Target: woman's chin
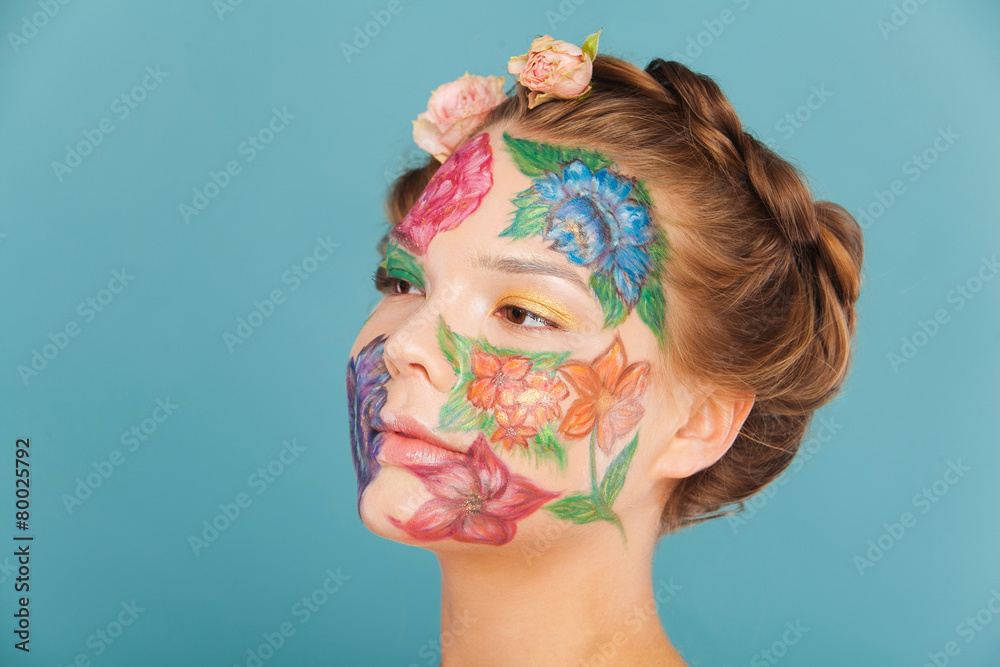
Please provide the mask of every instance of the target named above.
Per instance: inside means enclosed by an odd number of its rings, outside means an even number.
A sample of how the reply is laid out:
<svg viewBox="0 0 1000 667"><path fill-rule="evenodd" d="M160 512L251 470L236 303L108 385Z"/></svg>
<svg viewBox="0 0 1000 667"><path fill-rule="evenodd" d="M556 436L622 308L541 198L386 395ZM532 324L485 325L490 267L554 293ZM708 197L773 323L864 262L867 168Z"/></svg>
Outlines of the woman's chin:
<svg viewBox="0 0 1000 667"><path fill-rule="evenodd" d="M421 547L438 553L477 552L482 555L488 554L537 553L539 547L547 548L567 530L561 526L549 526L550 520L542 516L525 518L509 533L499 531L493 526L485 526L478 531L473 526L467 534L442 536L435 534L423 539L414 528L412 520L423 504L434 498L413 475L399 468L388 466L381 469L362 496L359 510L362 522L374 534L401 543Z"/></svg>

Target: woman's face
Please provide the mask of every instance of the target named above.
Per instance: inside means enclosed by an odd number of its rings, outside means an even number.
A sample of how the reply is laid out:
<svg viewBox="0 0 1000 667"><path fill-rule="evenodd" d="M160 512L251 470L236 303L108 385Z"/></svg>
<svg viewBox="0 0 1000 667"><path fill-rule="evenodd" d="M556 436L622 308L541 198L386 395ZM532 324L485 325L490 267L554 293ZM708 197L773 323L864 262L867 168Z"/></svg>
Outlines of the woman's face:
<svg viewBox="0 0 1000 667"><path fill-rule="evenodd" d="M573 539L587 531L621 543L636 516L658 515L667 491L650 472L655 455L677 427L671 389L661 361L664 302L658 268L666 253L666 240L651 219L649 192L601 154L521 140L493 129L470 140L443 164L407 217L394 230L376 280L384 296L356 339L348 372L352 446L359 487L359 511L366 526L382 536L435 549Z"/></svg>

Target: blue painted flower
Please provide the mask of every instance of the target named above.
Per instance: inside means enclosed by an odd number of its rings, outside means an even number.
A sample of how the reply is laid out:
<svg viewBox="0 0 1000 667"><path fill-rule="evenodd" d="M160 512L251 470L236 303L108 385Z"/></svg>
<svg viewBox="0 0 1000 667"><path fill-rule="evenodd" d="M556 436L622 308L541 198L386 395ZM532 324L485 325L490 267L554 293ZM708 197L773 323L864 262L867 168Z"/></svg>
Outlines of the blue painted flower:
<svg viewBox="0 0 1000 667"><path fill-rule="evenodd" d="M533 181L541 202L550 205L549 221L544 232L544 238L552 242L552 247L566 255L572 262L589 267L592 272L605 274L629 310L638 302L641 290L648 280L652 267L652 261L648 248L655 236L647 209L629 196L634 186L632 181L605 168L592 173L582 161L573 161L566 165L561 175L552 172Z"/></svg>
<svg viewBox="0 0 1000 667"><path fill-rule="evenodd" d="M380 423L379 413L385 405L386 397L385 383L390 379L383 360L383 351L386 338L382 334L368 343L348 364L346 383L349 413L350 434L353 461L357 477L359 507L363 492L373 479L379 468L376 458L381 447L382 433L376 429Z"/></svg>

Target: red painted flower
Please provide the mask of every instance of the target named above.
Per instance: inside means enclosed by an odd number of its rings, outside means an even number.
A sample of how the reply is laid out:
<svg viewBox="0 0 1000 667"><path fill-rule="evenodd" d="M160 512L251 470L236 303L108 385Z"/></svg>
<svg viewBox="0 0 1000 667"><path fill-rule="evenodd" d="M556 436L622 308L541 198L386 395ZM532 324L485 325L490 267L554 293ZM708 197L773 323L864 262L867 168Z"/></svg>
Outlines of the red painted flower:
<svg viewBox="0 0 1000 667"><path fill-rule="evenodd" d="M425 253L430 242L438 232L454 229L469 215L475 211L493 184L491 168L492 155L488 133L482 133L466 143L448 158L435 173L412 208L392 232L393 236L414 254L421 255Z"/></svg>
<svg viewBox="0 0 1000 667"><path fill-rule="evenodd" d="M626 367L627 359L620 340L616 337L612 346L589 366L578 362L569 362L560 366L559 370L580 396L568 410L558 430L569 437L583 437L596 428L596 441L602 452L609 453L616 440L630 432L638 423L644 412L641 399L648 385L649 363L638 362Z"/></svg>
<svg viewBox="0 0 1000 667"><path fill-rule="evenodd" d="M559 377L549 378L545 373L531 372L524 377L522 384L523 389L515 397L516 403L529 411L536 424L541 425L552 420L560 418L562 414L560 402L569 396L569 390Z"/></svg>
<svg viewBox="0 0 1000 667"><path fill-rule="evenodd" d="M508 408L514 405L515 398L523 388L520 382L532 367L532 361L524 356L499 357L477 350L471 354L471 369L475 378L471 384L467 393L467 399L475 406L483 410L492 410L496 404Z"/></svg>
<svg viewBox="0 0 1000 667"><path fill-rule="evenodd" d="M502 442L505 450L509 451L518 445L527 450L529 446L527 439L536 435L536 429L524 424L527 413L527 409L521 406L509 409L498 409L494 415L498 426L490 439L492 443Z"/></svg>
<svg viewBox="0 0 1000 667"><path fill-rule="evenodd" d="M460 542L501 545L511 542L516 532L516 522L534 512L560 494L539 489L527 478L511 473L505 464L494 454L483 436L479 435L474 443L461 459L430 465L410 465L405 467L418 476L434 497L420 506L409 520L401 522L390 516L390 521L416 540L433 541L450 538Z"/></svg>

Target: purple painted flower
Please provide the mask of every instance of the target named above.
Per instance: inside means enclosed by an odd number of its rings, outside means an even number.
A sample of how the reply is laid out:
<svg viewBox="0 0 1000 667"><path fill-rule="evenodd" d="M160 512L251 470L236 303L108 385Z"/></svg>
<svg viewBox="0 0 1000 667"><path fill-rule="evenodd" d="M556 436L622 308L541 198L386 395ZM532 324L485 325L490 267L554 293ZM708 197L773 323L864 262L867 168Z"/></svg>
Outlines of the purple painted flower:
<svg viewBox="0 0 1000 667"><path fill-rule="evenodd" d="M382 334L368 343L348 364L346 381L352 453L357 478L359 507L363 492L373 479L379 468L376 458L381 446L382 433L376 430L380 423L379 413L385 405L386 397L385 383L390 379L383 360L383 351L386 337Z"/></svg>

